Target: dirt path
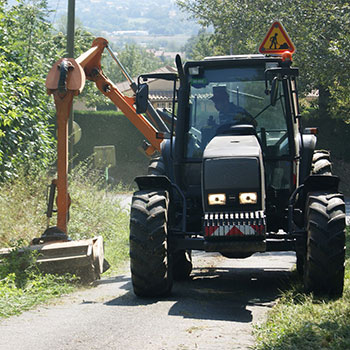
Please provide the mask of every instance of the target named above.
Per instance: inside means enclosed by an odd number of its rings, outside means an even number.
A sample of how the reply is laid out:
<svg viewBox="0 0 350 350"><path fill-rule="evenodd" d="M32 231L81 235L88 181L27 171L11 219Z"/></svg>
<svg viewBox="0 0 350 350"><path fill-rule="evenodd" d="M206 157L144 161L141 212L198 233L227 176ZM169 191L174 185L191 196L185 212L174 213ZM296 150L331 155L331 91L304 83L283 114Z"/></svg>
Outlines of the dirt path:
<svg viewBox="0 0 350 350"><path fill-rule="evenodd" d="M280 287L287 283L291 275L290 269L295 261L294 253L265 253L241 260L229 260L216 255L194 254L195 267L191 280L175 284L171 297L159 301L151 299L139 299L134 296L128 272L113 278L101 280L97 287L65 297L57 301L55 305L40 308L0 322L0 349L39 350L125 349L136 350L160 349L173 350L197 349L206 350L246 349L253 344L252 324L264 319L267 311L273 304Z"/></svg>

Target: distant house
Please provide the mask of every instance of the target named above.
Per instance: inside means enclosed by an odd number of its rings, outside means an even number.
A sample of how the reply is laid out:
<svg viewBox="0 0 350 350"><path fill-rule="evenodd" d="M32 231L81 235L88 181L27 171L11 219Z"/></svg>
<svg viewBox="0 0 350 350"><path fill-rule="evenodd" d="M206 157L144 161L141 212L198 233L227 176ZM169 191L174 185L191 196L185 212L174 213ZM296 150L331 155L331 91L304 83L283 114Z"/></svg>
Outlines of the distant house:
<svg viewBox="0 0 350 350"><path fill-rule="evenodd" d="M148 83L149 87L149 99L152 104L155 108L172 108L173 86L173 82L160 79L149 79L147 83ZM117 84L116 85L119 91L125 95L130 97L134 95L134 93L130 87L129 81L125 81ZM177 73L176 68L171 66L166 66L150 73ZM137 78L134 78L134 81L137 81Z"/></svg>

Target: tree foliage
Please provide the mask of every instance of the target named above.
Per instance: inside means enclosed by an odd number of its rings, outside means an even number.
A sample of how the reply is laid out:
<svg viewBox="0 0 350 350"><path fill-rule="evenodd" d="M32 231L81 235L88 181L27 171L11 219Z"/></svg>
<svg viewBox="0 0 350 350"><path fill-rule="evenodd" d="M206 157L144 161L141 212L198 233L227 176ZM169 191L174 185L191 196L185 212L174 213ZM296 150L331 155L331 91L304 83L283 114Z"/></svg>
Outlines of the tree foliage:
<svg viewBox="0 0 350 350"><path fill-rule="evenodd" d="M50 33L50 25L44 20L47 14L46 1L37 1L30 3L19 1L14 7L8 7L7 2L3 0L0 3L0 131L0 180L5 180L15 175L19 166L29 160L38 161L40 165L45 166L49 161L53 143L49 130L49 102L45 89L44 77L48 70L50 62L48 58L60 54L55 50Z"/></svg>
<svg viewBox="0 0 350 350"><path fill-rule="evenodd" d="M55 33L51 25L47 20L49 13L46 0L17 0L16 4L10 7L6 0L0 0L0 139L0 182L16 176L19 167L30 164L44 167L49 165L55 153L54 144L50 125L53 112L53 99L46 95L45 78L52 65L58 58L66 56L66 34L60 33ZM75 32L75 57L91 47L93 36L79 25Z"/></svg>
<svg viewBox="0 0 350 350"><path fill-rule="evenodd" d="M152 53L141 47L135 44L125 44L127 45L116 54L118 58L131 77L136 77L141 74L153 71L159 68L164 65L163 61ZM104 61L104 70L110 79L114 82L118 83L126 80L126 79L118 65L114 61L108 57Z"/></svg>
<svg viewBox="0 0 350 350"><path fill-rule="evenodd" d="M178 5L200 24L204 27L214 27L213 39L215 43L213 54L239 54L256 52L273 20L280 20L288 31L297 49L294 58L301 71L301 86L304 93L318 88L320 95L320 115L326 117L331 113L339 115L345 119L350 109L349 97L350 87L349 81L350 55L349 45L350 35L350 5L348 1L340 0L326 0L322 1L312 0L298 0L294 1L282 0L267 1L263 0L177 0Z"/></svg>
<svg viewBox="0 0 350 350"><path fill-rule="evenodd" d="M148 73L157 69L163 66L168 62L162 60L151 52L136 44L126 44L124 48L114 53L129 75L134 79L139 75L143 73ZM114 83L122 82L127 80L121 69L108 53L105 53L102 58L102 63L101 63L104 74ZM84 98L88 106L96 106L100 109L104 109L104 106L109 105L114 109L114 104L108 99L98 92L93 84L89 84L87 87L88 92L84 94Z"/></svg>
<svg viewBox="0 0 350 350"><path fill-rule="evenodd" d="M193 60L199 60L204 57L209 56L221 53L216 51L216 43L215 36L211 34L205 31L207 30L201 29L196 36L192 36L183 47L183 51L185 52L187 58Z"/></svg>

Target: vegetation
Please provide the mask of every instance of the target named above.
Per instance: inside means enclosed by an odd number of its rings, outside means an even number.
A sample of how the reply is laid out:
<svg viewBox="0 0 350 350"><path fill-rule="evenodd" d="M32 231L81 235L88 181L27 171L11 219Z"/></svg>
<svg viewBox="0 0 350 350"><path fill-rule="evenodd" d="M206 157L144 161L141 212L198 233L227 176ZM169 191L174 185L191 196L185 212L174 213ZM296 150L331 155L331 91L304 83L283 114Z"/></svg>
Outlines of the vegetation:
<svg viewBox="0 0 350 350"><path fill-rule="evenodd" d="M265 323L256 327L257 350L297 350L320 349L330 349L334 350L349 349L350 345L350 330L348 325L350 321L350 256L348 251L347 253L345 280L343 297L337 300L328 300L316 298L312 295L305 295L302 291L302 287L301 283L296 281L291 288L283 293L276 306L271 310ZM349 228L347 235L349 244Z"/></svg>
<svg viewBox="0 0 350 350"><path fill-rule="evenodd" d="M67 275L63 276L43 275L38 271L35 262L35 255L32 251L27 251L23 254L19 254L19 249L23 242L19 240L18 244L11 253L10 257L0 264L0 317L8 317L12 315L20 314L22 311L27 310L37 304L71 291L75 288L73 282L77 281L76 277Z"/></svg>
<svg viewBox="0 0 350 350"><path fill-rule="evenodd" d="M5 317L19 313L39 303L74 290L77 286L78 279L73 276L42 275L35 267L35 255L27 253L19 257L17 251L20 246L26 246L32 238L40 236L46 228L45 205L45 188L49 182L46 172L30 171L28 176L20 176L12 182L8 182L0 186L0 247L9 246L17 247L10 259L0 264L0 317ZM121 207L117 194L124 190L121 186L114 189L107 189L103 178L98 174L93 172L88 164L83 164L74 171L70 180L70 193L72 198L71 217L69 224L69 234L71 238L76 239L90 238L99 235L103 236L105 247L105 257L112 267L110 272L115 272L126 259L128 254L128 209ZM51 225L55 225L54 219Z"/></svg>
<svg viewBox="0 0 350 350"><path fill-rule="evenodd" d="M105 256L107 260L112 267L110 273L114 271L128 258L129 214L129 209L122 206L118 195L122 193L127 193L128 189L122 186L121 184L113 188L107 186L105 178L98 172L91 170L91 165L88 160L75 168L70 180L70 194L72 199L72 203L70 212L71 218L68 229L72 239L78 239L91 238L95 236L102 236L105 244Z"/></svg>
<svg viewBox="0 0 350 350"><path fill-rule="evenodd" d="M202 57L212 56L215 51L215 41L213 35L209 33L207 33L205 29L201 29L196 36L192 36L187 42L184 46L183 49L185 53L187 58L193 60L199 60L204 58Z"/></svg>
<svg viewBox="0 0 350 350"><path fill-rule="evenodd" d="M118 54L118 58L123 65L127 70L130 76L134 78L138 76L139 74L153 71L163 66L166 63L159 58L154 56L154 54L139 46L135 44L127 44ZM105 61L107 64L106 71L108 72L108 76L112 81L117 82L121 82L126 80L126 79L121 70L114 61L111 61L110 59Z"/></svg>
<svg viewBox="0 0 350 350"><path fill-rule="evenodd" d="M8 179L15 175L19 166L29 160L39 160L44 167L50 158L53 143L49 129L48 119L49 115L49 104L45 91L42 87L44 86L43 74L48 69L46 57L54 57L52 41L48 35L49 25L45 22L46 8L40 4L36 6L28 6L21 2L11 8L6 8L6 1L0 0L0 7L0 121L0 181Z"/></svg>
<svg viewBox="0 0 350 350"><path fill-rule="evenodd" d="M349 81L349 68L350 12L350 4L342 0L329 0L321 2L300 0L291 2L286 0L272 1L256 0L249 3L245 0L228 1L224 0L193 0L189 1L177 0L178 5L201 25L205 28L211 27L215 30L211 37L211 44L212 54L237 54L257 52L258 46L262 41L271 23L277 18L281 21L287 29L297 49L294 59L301 72L301 90L305 92L317 89L320 95L318 107L320 116L326 118L332 115L348 120L350 105L348 97L350 88Z"/></svg>

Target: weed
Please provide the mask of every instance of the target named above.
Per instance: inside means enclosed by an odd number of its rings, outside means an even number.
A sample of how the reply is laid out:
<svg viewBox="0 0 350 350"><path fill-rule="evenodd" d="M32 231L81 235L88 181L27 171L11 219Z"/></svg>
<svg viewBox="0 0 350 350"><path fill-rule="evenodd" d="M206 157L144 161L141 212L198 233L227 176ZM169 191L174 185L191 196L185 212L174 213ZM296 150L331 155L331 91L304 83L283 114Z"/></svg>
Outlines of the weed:
<svg viewBox="0 0 350 350"><path fill-rule="evenodd" d="M4 278L0 280L0 317L8 317L13 315L17 315L40 303L45 302L54 297L57 297L70 292L76 289L76 278L73 276L59 276L35 274L31 275L31 278L26 281L26 285L19 288L16 283L16 276L14 273L10 273Z"/></svg>
<svg viewBox="0 0 350 350"><path fill-rule="evenodd" d="M36 264L36 260L37 252L27 249L23 249L23 241L19 240L14 248L6 258L1 261L0 268L0 279L6 279L7 276L12 275L14 278L14 282L17 288L22 288L26 286L28 280L33 276L39 272Z"/></svg>
<svg viewBox="0 0 350 350"><path fill-rule="evenodd" d="M37 252L22 248L23 244L23 240L19 240L16 245L9 255L0 262L0 317L6 317L20 313L39 303L68 292L74 289L74 285L78 280L76 277L69 275L62 276L46 275L41 274L36 264L37 256Z"/></svg>
<svg viewBox="0 0 350 350"><path fill-rule="evenodd" d="M45 192L47 183L49 183L48 176L44 173L35 172L20 176L12 181L1 185L0 196L0 247L7 247L16 245L16 242L21 239L25 245L34 237L40 236L45 228Z"/></svg>
<svg viewBox="0 0 350 350"><path fill-rule="evenodd" d="M102 236L104 240L106 258L112 267L111 271L115 271L121 263L127 259L128 255L129 213L129 209L121 207L120 193L124 193L128 190L121 184L115 187L106 186L105 181L99 172L91 169L91 164L87 162L75 168L71 178L71 182L70 191L72 200L72 204L70 209L71 217L68 228L69 230L69 236L73 239L79 239L90 238L96 236Z"/></svg>
<svg viewBox="0 0 350 350"><path fill-rule="evenodd" d="M345 271L345 280L343 297L337 300L320 299L302 292L302 287L300 282L294 283L289 290L283 292L276 305L269 314L265 323L256 326L255 333L257 342L256 347L257 350L298 350L321 349L350 349L350 281L349 256L347 255ZM347 235L347 240L349 240L349 231Z"/></svg>
<svg viewBox="0 0 350 350"><path fill-rule="evenodd" d="M28 250L21 250L20 248L27 245L33 237L39 237L44 231L46 227L46 219L45 215L46 207L46 187L50 181L47 173L37 171L19 177L10 183L2 184L0 190L0 247L15 247L8 259L0 264L0 317L5 317L19 313L41 302L74 290L77 280L74 276L67 276L41 275L36 266L36 253ZM73 239L82 239L97 236L102 236L105 244L105 256L112 267L111 271L115 271L128 257L128 229L129 217L127 208L122 208L117 195L121 192L125 193L126 189L121 185L113 187L107 187L104 179L99 172L94 170L91 166L91 162L87 161L74 169L69 181L69 190L72 202L68 227L68 235ZM55 226L55 216L50 225Z"/></svg>

